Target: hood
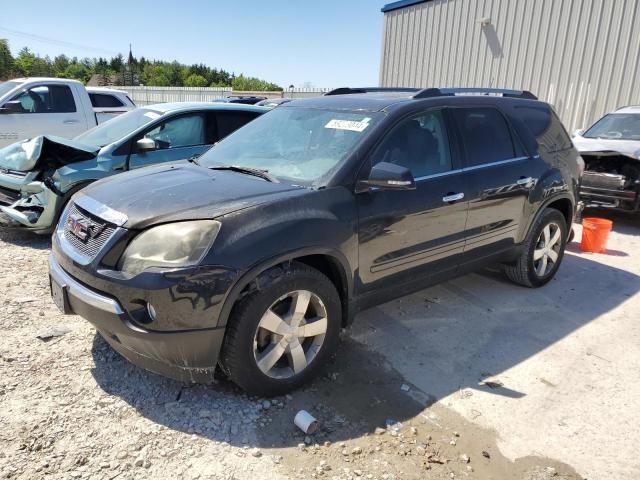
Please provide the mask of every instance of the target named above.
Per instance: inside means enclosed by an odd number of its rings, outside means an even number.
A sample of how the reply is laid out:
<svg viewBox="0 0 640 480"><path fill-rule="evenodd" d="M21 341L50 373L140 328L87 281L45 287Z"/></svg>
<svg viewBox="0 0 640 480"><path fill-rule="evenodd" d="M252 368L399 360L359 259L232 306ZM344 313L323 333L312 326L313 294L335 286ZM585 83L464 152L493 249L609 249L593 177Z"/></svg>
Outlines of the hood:
<svg viewBox="0 0 640 480"><path fill-rule="evenodd" d="M0 168L24 172L33 170L37 168L51 168L56 169L67 164L94 158L98 155L99 148L83 144L60 137L52 136L40 136L15 143L0 149Z"/></svg>
<svg viewBox="0 0 640 480"><path fill-rule="evenodd" d="M616 155L623 155L640 161L640 141L607 139L594 139L577 136L572 139L575 146L580 154L597 154L602 156L607 154Z"/></svg>
<svg viewBox="0 0 640 480"><path fill-rule="evenodd" d="M82 191L75 200L81 206L99 215L91 206L97 204L108 207L106 210L114 211L124 215L128 219L123 224L126 228L141 229L156 224L174 221L213 218L265 202L277 197L304 193L306 189L302 187L270 182L244 174L228 171L216 171L184 162L149 167L125 173L93 183Z"/></svg>

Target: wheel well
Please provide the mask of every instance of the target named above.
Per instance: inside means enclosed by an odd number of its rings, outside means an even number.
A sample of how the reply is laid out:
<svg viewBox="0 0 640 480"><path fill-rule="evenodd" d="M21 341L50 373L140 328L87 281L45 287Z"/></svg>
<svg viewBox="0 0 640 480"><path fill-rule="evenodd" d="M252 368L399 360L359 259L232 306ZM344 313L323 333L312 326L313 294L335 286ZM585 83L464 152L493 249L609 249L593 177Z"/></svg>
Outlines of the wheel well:
<svg viewBox="0 0 640 480"><path fill-rule="evenodd" d="M315 254L292 259L292 261L296 261L304 264L319 271L329 278L336 288L338 292L342 304L343 326L346 326L347 322L348 300L348 285L346 275L342 266L339 261L332 257L327 255Z"/></svg>
<svg viewBox="0 0 640 480"><path fill-rule="evenodd" d="M574 212L573 211L573 204L569 199L563 198L554 201L547 206L547 208L555 209L562 213L567 223L567 227L570 229L572 224Z"/></svg>

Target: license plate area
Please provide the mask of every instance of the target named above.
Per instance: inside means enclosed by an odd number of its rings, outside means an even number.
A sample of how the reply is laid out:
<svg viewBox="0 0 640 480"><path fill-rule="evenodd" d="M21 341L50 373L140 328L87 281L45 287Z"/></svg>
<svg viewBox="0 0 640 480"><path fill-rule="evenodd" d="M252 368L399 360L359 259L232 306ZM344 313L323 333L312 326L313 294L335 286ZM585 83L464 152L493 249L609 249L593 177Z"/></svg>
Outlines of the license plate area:
<svg viewBox="0 0 640 480"><path fill-rule="evenodd" d="M72 314L71 309L69 304L67 292L65 287L57 283L54 279L50 277L51 296L55 304L63 314Z"/></svg>

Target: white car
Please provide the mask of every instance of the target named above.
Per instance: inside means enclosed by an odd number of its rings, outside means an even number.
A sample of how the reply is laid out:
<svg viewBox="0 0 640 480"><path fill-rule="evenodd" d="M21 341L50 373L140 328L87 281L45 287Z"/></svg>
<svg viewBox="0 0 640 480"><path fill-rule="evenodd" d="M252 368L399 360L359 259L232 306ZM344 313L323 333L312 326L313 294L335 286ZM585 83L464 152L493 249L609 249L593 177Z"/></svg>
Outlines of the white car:
<svg viewBox="0 0 640 480"><path fill-rule="evenodd" d="M101 88L86 89L82 83L75 80L54 78L21 78L0 83L0 148L17 141L42 135L53 135L66 138L73 138L120 113L133 109L135 105L127 96L126 92Z"/></svg>
<svg viewBox="0 0 640 480"><path fill-rule="evenodd" d="M585 171L581 181L580 196L587 206L596 206L631 212L640 212L640 106L632 106L619 109L602 117L588 129L574 132L573 142L585 162Z"/></svg>
<svg viewBox="0 0 640 480"><path fill-rule="evenodd" d="M97 117L98 124L99 124L116 116L136 108L135 104L128 95L128 92L104 87L86 87L94 111Z"/></svg>

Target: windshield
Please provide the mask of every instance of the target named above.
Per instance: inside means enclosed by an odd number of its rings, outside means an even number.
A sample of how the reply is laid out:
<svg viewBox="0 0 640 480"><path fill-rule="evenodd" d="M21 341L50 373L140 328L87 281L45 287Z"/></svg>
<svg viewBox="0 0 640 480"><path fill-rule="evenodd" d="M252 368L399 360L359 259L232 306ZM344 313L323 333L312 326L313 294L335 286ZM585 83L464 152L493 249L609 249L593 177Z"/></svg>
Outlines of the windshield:
<svg viewBox="0 0 640 480"><path fill-rule="evenodd" d="M624 140L640 140L640 114L629 113L629 114L616 113L607 115L602 118L582 135L586 138L617 139Z"/></svg>
<svg viewBox="0 0 640 480"><path fill-rule="evenodd" d="M20 82L12 81L7 81L5 82L1 82L0 85L0 97L4 96L7 93L12 90L16 87L21 84Z"/></svg>
<svg viewBox="0 0 640 480"><path fill-rule="evenodd" d="M108 145L121 139L141 127L161 117L163 113L148 109L139 108L113 118L76 137L75 140L86 145L101 147Z"/></svg>
<svg viewBox="0 0 640 480"><path fill-rule="evenodd" d="M265 170L278 179L285 182L306 185L315 184L348 156L366 135L367 131L381 118L381 113L337 111L310 108L284 107L274 110L253 121L226 138L198 159L198 164L207 167L230 165Z"/></svg>

